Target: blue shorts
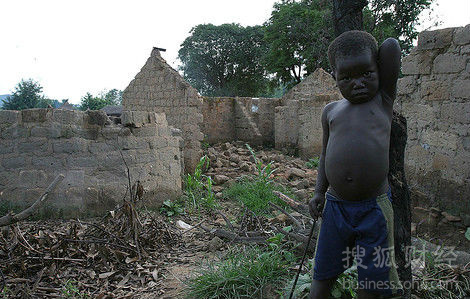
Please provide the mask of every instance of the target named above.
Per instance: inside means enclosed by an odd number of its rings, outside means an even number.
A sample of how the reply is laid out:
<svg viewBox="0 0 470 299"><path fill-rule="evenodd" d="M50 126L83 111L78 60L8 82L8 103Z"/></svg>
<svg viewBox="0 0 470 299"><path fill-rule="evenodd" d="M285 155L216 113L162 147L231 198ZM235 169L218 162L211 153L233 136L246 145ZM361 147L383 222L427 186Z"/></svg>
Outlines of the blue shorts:
<svg viewBox="0 0 470 299"><path fill-rule="evenodd" d="M353 265L355 258L358 274L358 288L383 295L393 295L402 293L402 287L399 280L395 262L393 228L393 210L391 202L391 193L390 191L375 198L358 201L347 201L339 199L327 192L326 199L317 245L314 263L313 276L314 280L324 280L334 278Z"/></svg>

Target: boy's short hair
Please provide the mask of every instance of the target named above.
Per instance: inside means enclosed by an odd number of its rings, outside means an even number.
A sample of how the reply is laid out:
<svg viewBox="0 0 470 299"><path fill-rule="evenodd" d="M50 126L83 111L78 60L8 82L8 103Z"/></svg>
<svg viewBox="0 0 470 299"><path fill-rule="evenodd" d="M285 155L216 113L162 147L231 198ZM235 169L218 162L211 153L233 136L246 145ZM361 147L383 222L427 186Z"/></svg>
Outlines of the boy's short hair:
<svg viewBox="0 0 470 299"><path fill-rule="evenodd" d="M328 49L328 56L330 65L333 71L337 70L336 69L336 58L342 56L342 57L362 53L366 50L370 50L375 60L378 55L378 45L376 39L370 34L368 32L356 30L351 30L343 33L333 40Z"/></svg>

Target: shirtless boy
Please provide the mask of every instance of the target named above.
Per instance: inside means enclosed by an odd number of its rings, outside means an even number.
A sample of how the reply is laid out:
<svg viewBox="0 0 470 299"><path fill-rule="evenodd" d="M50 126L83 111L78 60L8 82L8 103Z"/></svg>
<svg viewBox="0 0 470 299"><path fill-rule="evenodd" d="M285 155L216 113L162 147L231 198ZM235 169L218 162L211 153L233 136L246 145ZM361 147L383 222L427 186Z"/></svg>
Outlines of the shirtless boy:
<svg viewBox="0 0 470 299"><path fill-rule="evenodd" d="M378 298L396 296L401 290L394 259L393 244L393 215L390 190L387 178L389 167L389 148L393 101L396 96L396 86L399 73L401 52L397 40L389 38L378 49L376 40L368 33L361 31L349 31L342 34L331 43L328 52L329 59L335 79L344 99L327 104L322 112L323 144L314 196L309 203L310 212L314 218L322 215L322 223L317 243L310 298L325 299L329 297L330 290L338 275L352 265L352 260L355 256L358 272L358 298Z"/></svg>

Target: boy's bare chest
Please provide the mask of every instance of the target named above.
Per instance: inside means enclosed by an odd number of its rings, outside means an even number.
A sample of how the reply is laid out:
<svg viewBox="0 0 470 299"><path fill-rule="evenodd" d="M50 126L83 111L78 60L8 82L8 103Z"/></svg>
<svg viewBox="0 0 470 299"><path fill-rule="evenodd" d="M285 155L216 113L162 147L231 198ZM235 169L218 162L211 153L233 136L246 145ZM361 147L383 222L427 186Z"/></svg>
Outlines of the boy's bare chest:
<svg viewBox="0 0 470 299"><path fill-rule="evenodd" d="M386 135L383 137L388 137L389 135L391 124L391 118L385 110L383 106L372 102L373 103L366 103L359 105L346 104L340 105L331 111L328 118L330 137L337 134L342 135L350 135L354 137L365 137L364 135Z"/></svg>

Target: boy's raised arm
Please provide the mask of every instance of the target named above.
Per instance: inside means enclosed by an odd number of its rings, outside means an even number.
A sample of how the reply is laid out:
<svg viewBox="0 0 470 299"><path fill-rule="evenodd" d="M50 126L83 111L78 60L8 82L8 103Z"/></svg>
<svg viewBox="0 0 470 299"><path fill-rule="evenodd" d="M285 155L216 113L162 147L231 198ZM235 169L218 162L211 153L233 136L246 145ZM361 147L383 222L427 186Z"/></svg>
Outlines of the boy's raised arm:
<svg viewBox="0 0 470 299"><path fill-rule="evenodd" d="M395 99L396 95L397 80L399 75L400 70L401 58L401 50L399 44L397 40L393 38L387 38L382 44L379 49L378 58L379 73L380 89L388 95L392 101L392 106Z"/></svg>

